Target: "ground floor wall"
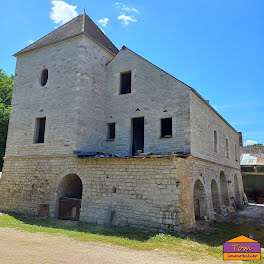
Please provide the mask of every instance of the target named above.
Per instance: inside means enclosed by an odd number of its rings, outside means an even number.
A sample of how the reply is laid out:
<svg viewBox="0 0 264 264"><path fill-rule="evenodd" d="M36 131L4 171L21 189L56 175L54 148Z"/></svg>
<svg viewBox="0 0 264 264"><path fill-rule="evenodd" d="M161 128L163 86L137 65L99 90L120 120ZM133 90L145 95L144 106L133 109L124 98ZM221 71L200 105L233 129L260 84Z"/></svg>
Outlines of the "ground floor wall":
<svg viewBox="0 0 264 264"><path fill-rule="evenodd" d="M82 192L78 194L81 198L80 220L98 224L112 224L112 225L157 231L170 230L186 230L195 226L197 215L203 219L214 219L214 211L223 212L233 199L242 202L243 186L240 170L191 157L183 157L170 156L157 158L131 158L127 159L115 158L92 158L80 159L76 157L47 157L9 158L5 160L3 174L0 180L0 210L14 211L32 214L38 214L40 207L47 204L49 209L48 217L58 217L58 206L59 194L68 188L72 185L64 181L66 177L70 175L72 179L77 176L81 180Z"/></svg>

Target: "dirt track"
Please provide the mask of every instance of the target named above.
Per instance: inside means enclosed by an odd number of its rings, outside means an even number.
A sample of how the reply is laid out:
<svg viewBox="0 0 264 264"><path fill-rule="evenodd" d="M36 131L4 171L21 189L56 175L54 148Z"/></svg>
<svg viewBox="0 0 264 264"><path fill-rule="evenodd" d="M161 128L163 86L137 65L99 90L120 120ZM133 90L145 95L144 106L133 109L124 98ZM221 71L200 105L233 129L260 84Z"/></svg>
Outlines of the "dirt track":
<svg viewBox="0 0 264 264"><path fill-rule="evenodd" d="M189 261L178 254L158 250L156 251L141 251L133 250L122 247L106 244L90 242L79 242L66 237L56 236L52 236L42 233L32 233L20 231L8 228L0 228L0 263L11 264L29 264L33 263L40 264L44 263L49 264L61 263L66 264L70 263L87 264L133 264L171 264L204 263L208 263L208 261Z"/></svg>

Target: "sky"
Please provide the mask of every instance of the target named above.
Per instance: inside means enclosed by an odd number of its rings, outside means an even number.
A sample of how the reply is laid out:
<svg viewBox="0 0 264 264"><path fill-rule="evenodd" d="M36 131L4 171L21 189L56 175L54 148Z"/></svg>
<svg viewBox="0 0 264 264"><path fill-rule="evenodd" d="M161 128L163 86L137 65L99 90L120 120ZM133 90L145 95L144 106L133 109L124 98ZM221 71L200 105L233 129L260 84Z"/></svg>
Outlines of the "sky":
<svg viewBox="0 0 264 264"><path fill-rule="evenodd" d="M1 0L0 21L0 67L9 75L15 73L16 60L12 55L23 48L47 34L76 16L82 13L85 7L86 12L119 49L124 45L195 89L238 131L242 131L244 144L264 143L264 64L264 0L258 0L135 0L131 1L115 0L69 0L65 1L35 0L15 0L5 1Z"/></svg>

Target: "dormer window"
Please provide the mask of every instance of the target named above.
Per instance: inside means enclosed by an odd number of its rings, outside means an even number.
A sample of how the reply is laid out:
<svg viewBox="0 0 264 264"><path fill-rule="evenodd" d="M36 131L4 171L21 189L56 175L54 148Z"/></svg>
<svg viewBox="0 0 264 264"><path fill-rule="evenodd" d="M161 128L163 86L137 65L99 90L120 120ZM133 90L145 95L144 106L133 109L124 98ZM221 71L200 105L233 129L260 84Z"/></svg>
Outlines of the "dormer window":
<svg viewBox="0 0 264 264"><path fill-rule="evenodd" d="M40 80L41 86L45 86L48 80L48 69L44 68L42 71L41 75L41 79Z"/></svg>
<svg viewBox="0 0 264 264"><path fill-rule="evenodd" d="M126 94L131 93L131 71L128 72L122 73L121 72L120 79L120 94Z"/></svg>

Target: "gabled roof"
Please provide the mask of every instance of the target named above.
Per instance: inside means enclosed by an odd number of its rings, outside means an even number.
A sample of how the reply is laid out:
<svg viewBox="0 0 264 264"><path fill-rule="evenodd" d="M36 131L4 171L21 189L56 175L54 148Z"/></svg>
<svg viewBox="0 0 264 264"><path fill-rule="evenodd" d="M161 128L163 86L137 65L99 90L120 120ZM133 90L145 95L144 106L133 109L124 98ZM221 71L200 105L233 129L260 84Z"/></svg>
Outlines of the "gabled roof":
<svg viewBox="0 0 264 264"><path fill-rule="evenodd" d="M94 41L109 52L115 55L119 52L115 46L106 36L99 28L90 18L87 14L83 13L50 33L23 49L16 53L14 56L17 56L46 46L78 35L83 34L90 38L90 39Z"/></svg>
<svg viewBox="0 0 264 264"><path fill-rule="evenodd" d="M125 46L123 46L121 50L113 58L107 65L107 66L112 63L111 62L115 60L119 54L120 54L125 50L127 50L139 57L141 59L150 64L159 70L168 75L174 79L181 83L187 87L199 98L214 112L236 133L240 133L236 131L223 117L210 105L208 101L203 98L195 89L188 85L183 82L167 72L157 66L146 59L130 49Z"/></svg>

